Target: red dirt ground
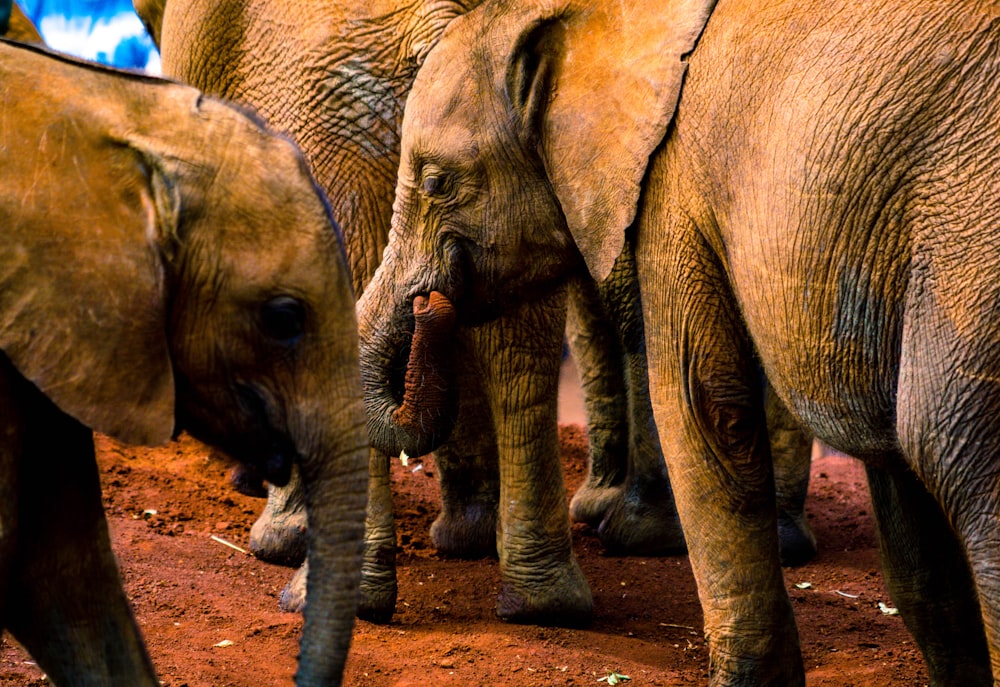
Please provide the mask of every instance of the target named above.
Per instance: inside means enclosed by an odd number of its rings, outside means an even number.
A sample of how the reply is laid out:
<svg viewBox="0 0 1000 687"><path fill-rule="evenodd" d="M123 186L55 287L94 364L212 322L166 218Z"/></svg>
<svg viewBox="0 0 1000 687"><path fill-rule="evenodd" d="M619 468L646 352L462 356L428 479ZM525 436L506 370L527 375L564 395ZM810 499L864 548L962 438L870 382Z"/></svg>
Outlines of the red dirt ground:
<svg viewBox="0 0 1000 687"><path fill-rule="evenodd" d="M398 607L391 625L357 624L345 684L369 687L528 685L607 685L610 673L630 676L630 685L706 685L707 655L692 575L686 558L624 558L603 556L599 542L581 525L574 528L575 549L594 592L596 612L592 627L582 630L518 626L499 621L493 613L499 577L495 560L453 561L435 555L427 531L437 512L438 493L431 460L393 463L400 544ZM254 687L292 684L301 619L278 610L277 596L293 571L258 561L211 539L211 534L243 547L264 501L237 494L226 480L230 465L188 437L157 450L124 447L98 435L98 456L110 525L125 584L163 684L168 687ZM860 464L846 457L816 454L808 510L822 549L813 563L786 571L786 581L796 609L809 686L837 687L925 685L928 679L919 653L898 615L884 615L878 603L889 603L880 573L870 505ZM0 685L36 686L49 684L28 656L6 635L0 648ZM561 426L566 481L571 494L584 475L585 439L579 425Z"/></svg>

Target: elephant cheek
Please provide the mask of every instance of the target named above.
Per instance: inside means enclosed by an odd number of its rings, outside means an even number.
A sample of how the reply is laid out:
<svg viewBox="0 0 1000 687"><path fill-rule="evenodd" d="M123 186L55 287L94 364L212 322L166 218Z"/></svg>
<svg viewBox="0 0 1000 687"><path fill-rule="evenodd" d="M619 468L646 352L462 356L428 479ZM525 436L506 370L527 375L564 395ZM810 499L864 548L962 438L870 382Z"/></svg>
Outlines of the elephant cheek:
<svg viewBox="0 0 1000 687"><path fill-rule="evenodd" d="M443 420L448 423L447 419L454 405L452 354L452 340L456 317L455 308L445 295L435 291L428 296L417 296L413 303L415 328L405 375L403 402L392 414L392 422L408 434L417 435L424 433L427 428L440 428Z"/></svg>

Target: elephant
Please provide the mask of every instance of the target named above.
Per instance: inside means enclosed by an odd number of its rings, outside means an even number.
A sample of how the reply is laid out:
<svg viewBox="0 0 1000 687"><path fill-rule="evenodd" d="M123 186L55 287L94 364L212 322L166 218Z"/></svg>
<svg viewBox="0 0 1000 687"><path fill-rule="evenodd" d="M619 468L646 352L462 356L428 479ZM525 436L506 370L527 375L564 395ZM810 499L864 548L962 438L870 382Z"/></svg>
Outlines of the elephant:
<svg viewBox="0 0 1000 687"><path fill-rule="evenodd" d="M35 27L16 3L6 3L0 2L0 37L20 42L42 44L43 40Z"/></svg>
<svg viewBox="0 0 1000 687"><path fill-rule="evenodd" d="M0 84L17 97L4 98L0 155L3 183L0 198L0 436L0 584L3 590L3 624L34 657L55 685L159 685L118 576L103 509L92 432L132 444L159 445L183 431L258 469L274 484L287 483L294 461L301 471L310 523L311 572L296 685L339 685L356 612L361 562L369 449L358 367L355 303L338 228L298 148L245 113L185 85L78 61L35 47L0 40Z"/></svg>
<svg viewBox="0 0 1000 687"><path fill-rule="evenodd" d="M795 418L826 444L864 462L876 517L883 569L892 599L921 648L933 685L1000 685L1000 544L996 414L1000 282L992 278L1000 264L1000 81L1000 21L990 3L763 0L549 0L531 4L490 0L452 23L425 61L406 102L392 231L382 264L358 305L366 403L383 405L387 382L430 433L452 400L446 391L422 395L399 381L420 375L446 382L455 353L422 342L444 341L456 321L533 319L553 289L586 272L601 282L625 259L633 259L644 324L650 396L702 603L712 685L803 685L805 681L795 619L779 566L772 473L761 389L764 378ZM507 339L492 355L499 358L522 342ZM407 359L405 374L385 365Z"/></svg>
<svg viewBox="0 0 1000 687"><path fill-rule="evenodd" d="M217 11L217 4L196 0L135 0L136 9L160 46L166 74L255 108L273 125L289 132L303 148L334 207L335 216L350 230L346 238L356 293L362 292L377 267L388 233L403 103L419 64L445 27L477 2L364 3L317 0L294 3L259 2ZM569 341L583 373L592 459L586 485L573 497L573 518L596 526L607 549L627 554L681 550L684 544L655 435L645 387L638 308L628 287L617 290L583 280L571 287ZM443 505L431 533L438 550L450 555L477 556L495 551L499 481L497 440L504 460L557 462L554 392L546 401L552 407L529 428L496 427L480 384L482 366L474 352L496 335L487 327L458 328L467 355L462 356L460 419L451 440L443 445L410 446L413 454L436 447ZM361 616L377 620L389 619L395 602L394 553L395 543L386 459L373 454L368 539ZM789 457L782 487L782 543L787 563L803 562L815 553L815 541L802 513L808 479L809 444L800 432L789 430L785 449L775 454ZM297 536L306 528L295 489L271 489L267 509L255 525L250 544L260 556L273 560L297 560ZM566 516L558 516L559 555L573 584L583 584L566 547ZM298 608L303 590L299 573L282 595L284 609ZM581 595L578 617L589 613L589 600ZM559 586L544 594L557 599L567 595ZM551 619L546 605L531 614ZM555 491L545 499L561 511ZM538 588L523 596L541 598ZM545 483L561 490L561 480Z"/></svg>

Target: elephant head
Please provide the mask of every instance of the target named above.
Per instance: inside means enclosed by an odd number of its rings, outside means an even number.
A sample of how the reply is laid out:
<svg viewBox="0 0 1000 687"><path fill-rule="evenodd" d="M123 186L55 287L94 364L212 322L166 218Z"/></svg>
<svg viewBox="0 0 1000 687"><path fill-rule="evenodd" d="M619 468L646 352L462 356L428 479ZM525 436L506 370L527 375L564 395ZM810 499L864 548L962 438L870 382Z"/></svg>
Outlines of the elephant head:
<svg viewBox="0 0 1000 687"><path fill-rule="evenodd" d="M411 312L420 309L425 298L453 304L458 322L476 323L526 304L585 265L597 280L606 278L624 245L626 230L634 218L649 157L664 137L680 94L686 55L692 50L714 4L705 0L677 2L551 2L517 3L500 0L483 5L452 23L421 69L407 102L392 229L383 262L359 304L363 377L373 443L388 451L419 450L437 442L448 426L432 419L448 417L447 409L409 409L424 400L406 393L414 365L433 379L446 379L447 352L413 358L421 338L430 335ZM431 401L447 401L447 395L437 392Z"/></svg>
<svg viewBox="0 0 1000 687"><path fill-rule="evenodd" d="M359 383L354 299L336 225L297 148L246 115L189 87L86 65L30 48L0 43L1 82L21 95L4 104L6 131L0 150L4 182L0 202L0 222L5 248L0 255L0 348L16 369L64 412L88 427L129 443L159 444L183 429L257 467L275 484L287 481L293 460L301 466L310 518L310 560L323 579L310 585L298 684L339 684L357 602L368 448Z"/></svg>
<svg viewBox="0 0 1000 687"><path fill-rule="evenodd" d="M387 239L399 149L399 132L406 96L419 67L447 24L470 9L479 0L379 0L375 2L309 0L300 2L221 3L209 0L134 0L134 7L161 50L164 74L208 92L251 107L273 127L291 136L304 152L312 171L330 201L334 217L343 226L346 251L356 293L360 294L375 270Z"/></svg>

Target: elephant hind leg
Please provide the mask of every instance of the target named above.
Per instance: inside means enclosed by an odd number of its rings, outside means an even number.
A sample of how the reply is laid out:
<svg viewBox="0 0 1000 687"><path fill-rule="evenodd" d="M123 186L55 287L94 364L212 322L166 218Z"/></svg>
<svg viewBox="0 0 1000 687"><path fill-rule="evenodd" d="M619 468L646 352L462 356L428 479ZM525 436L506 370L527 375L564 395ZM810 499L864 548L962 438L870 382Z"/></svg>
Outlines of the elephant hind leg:
<svg viewBox="0 0 1000 687"><path fill-rule="evenodd" d="M586 276L573 281L568 291L567 338L569 349L578 371L587 419L587 433L589 448L587 472L583 483L573 496L570 506L571 518L596 528L606 516L606 512L621 498L629 462L629 422L623 351L618 330L595 284Z"/></svg>
<svg viewBox="0 0 1000 687"><path fill-rule="evenodd" d="M817 552L817 541L805 515L805 503L808 491L813 441L811 435L805 431L773 390L770 384L765 383L765 406L774 468L775 488L778 510L778 532L782 566L799 566L811 560Z"/></svg>
<svg viewBox="0 0 1000 687"><path fill-rule="evenodd" d="M868 482L878 526L883 572L893 601L900 610L903 620L920 645L927 663L933 685L987 686L993 684L988 650L973 579L960 544L938 504L911 472L904 468L894 471L867 465Z"/></svg>
<svg viewBox="0 0 1000 687"><path fill-rule="evenodd" d="M647 335L650 390L656 422L699 591L708 642L712 685L801 686L805 679L795 620L780 565L774 485L761 382L754 351L721 262L686 213L669 206L650 203L640 221L637 255ZM652 198L663 198L654 169L648 195Z"/></svg>

